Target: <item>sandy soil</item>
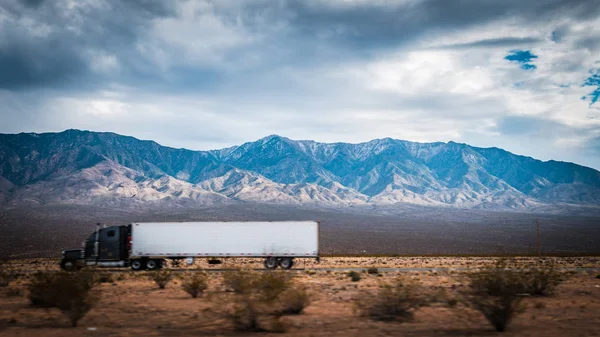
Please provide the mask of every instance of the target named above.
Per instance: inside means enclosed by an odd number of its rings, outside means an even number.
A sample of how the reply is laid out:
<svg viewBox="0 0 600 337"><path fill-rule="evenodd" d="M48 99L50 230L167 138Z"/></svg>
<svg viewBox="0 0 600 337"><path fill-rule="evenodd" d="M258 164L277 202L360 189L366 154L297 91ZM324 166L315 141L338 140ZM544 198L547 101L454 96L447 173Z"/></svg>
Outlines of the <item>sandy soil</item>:
<svg viewBox="0 0 600 337"><path fill-rule="evenodd" d="M101 283L92 291L100 297L100 301L80 322L78 327L71 328L66 317L56 309L33 308L29 305L26 295L27 275L22 276L7 287L0 289L0 336L190 336L199 335L228 336L261 335L269 333L252 333L236 332L224 314L229 310L233 294L223 288L221 272L209 273L209 292L200 298L193 299L181 289L181 280L173 280L164 290L160 289L142 273L113 273L114 283ZM295 283L307 288L312 297L312 302L301 315L282 317L281 322L289 336L486 336L497 334L481 314L459 304L453 309L441 303L415 311L415 321L402 323L375 322L356 314L353 301L379 288L382 283L391 282L400 277L411 280L428 288L443 289L450 299L467 284L462 271L440 271L391 272L374 275L363 274L360 282L352 282L345 272L308 270L293 272ZM596 271L574 272L560 285L552 297L528 297L523 301L527 309L515 318L504 336L600 336L600 280ZM464 258L401 258L331 258L326 266L344 267L380 265L386 267L392 266L459 267L466 263L470 266L484 265L484 259ZM598 266L598 260L593 258L562 261L564 266ZM19 266L28 265L33 261L19 261ZM49 269L51 261L38 261L39 265L47 262ZM237 261L236 265L243 265L243 261Z"/></svg>
<svg viewBox="0 0 600 337"><path fill-rule="evenodd" d="M494 263L499 259L495 257L360 257L353 256L349 257L322 257L319 263L312 259L296 259L294 269L333 268L367 268L371 267L384 268L445 268L461 270L461 269L480 268ZM541 262L548 265L553 264L561 268L600 268L600 256L598 257L545 257L541 259L534 257L515 257L510 259L516 267L527 267ZM210 265L206 259L196 259L194 266L189 267L183 262L176 266L169 264L174 268L192 268L214 269L247 268L256 269L263 268L263 260L258 258L230 258L221 260L222 264ZM8 268L16 270L59 270L59 259L39 258L37 259L18 259L5 261ZM114 270L128 270L126 267Z"/></svg>

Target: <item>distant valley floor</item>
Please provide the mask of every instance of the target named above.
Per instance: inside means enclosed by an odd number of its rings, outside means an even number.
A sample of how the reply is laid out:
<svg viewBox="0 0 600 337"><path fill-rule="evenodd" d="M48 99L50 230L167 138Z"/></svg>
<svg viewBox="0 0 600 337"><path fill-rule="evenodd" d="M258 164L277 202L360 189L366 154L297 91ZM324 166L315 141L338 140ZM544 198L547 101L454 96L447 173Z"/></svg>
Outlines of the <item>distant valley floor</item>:
<svg viewBox="0 0 600 337"><path fill-rule="evenodd" d="M396 255L536 255L536 217L540 223L542 248L543 254L562 255L600 255L600 216L582 214L569 216L549 214L513 213L406 206L391 208L334 208L330 209L303 207L273 206L258 204L239 204L226 206L167 208L146 206L142 207L130 207L98 208L89 206L67 205L42 206L0 209L0 257L20 258L33 257L58 257L62 249L79 247L83 239L93 232L97 222L108 225L128 223L134 221L162 221L281 220L317 220L321 222L320 250L322 254L335 255Z"/></svg>

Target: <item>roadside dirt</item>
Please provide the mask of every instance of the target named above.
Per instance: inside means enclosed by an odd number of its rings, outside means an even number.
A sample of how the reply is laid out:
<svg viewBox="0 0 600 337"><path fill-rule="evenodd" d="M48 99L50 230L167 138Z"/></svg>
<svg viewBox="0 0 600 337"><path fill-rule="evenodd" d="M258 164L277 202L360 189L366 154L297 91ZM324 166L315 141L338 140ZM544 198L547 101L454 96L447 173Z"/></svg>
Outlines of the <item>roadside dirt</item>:
<svg viewBox="0 0 600 337"><path fill-rule="evenodd" d="M434 268L455 269L459 270L485 267L495 263L499 259L495 257L362 257L322 257L318 264L315 259L296 259L293 269L356 268L367 268L371 267L382 268L392 268L421 269ZM541 262L546 265L554 265L559 268L600 268L600 257L544 257L540 259L536 257L517 257L509 259L516 268L526 268ZM237 268L260 269L264 268L262 258L234 258L222 259L220 264L209 264L205 258L196 259L194 266L186 266L184 261L176 265L169 261L169 267L180 269L226 269ZM17 259L5 261L7 268L21 271L32 270L59 270L59 259L39 258L35 259ZM126 268L119 268L113 270L129 270Z"/></svg>
<svg viewBox="0 0 600 337"><path fill-rule="evenodd" d="M226 314L229 310L233 294L223 287L221 272L208 273L209 288L203 297L193 299L181 289L181 280L175 279L161 290L143 273L112 273L113 283L101 283L92 290L101 300L79 323L79 327L71 328L66 317L56 309L32 308L27 299L28 275L22 275L8 286L0 289L0 336L204 336L254 336L272 334L236 332ZM346 272L335 272L307 270L293 273L295 282L309 291L313 300L302 315L284 316L280 321L286 336L481 336L498 335L480 313L468 308L459 302L453 309L442 303L416 310L414 322L390 323L375 322L356 314L354 301L378 289L382 284L389 283L400 277L430 288L443 289L448 298L453 298L461 288L466 287L465 273L461 271L437 271L390 272L373 275L361 273L361 281L352 282ZM600 336L600 272L568 272L569 278L558 286L554 295L549 297L528 297L524 299L525 311L517 316L503 336ZM318 267L407 267L424 268L447 267L458 268L488 266L492 258L326 258ZM597 257L553 260L560 267L600 267ZM55 261L11 261L10 267L49 269L56 269ZM259 267L258 262L247 260L228 261L224 267ZM519 261L520 266L527 266L535 260L529 258Z"/></svg>

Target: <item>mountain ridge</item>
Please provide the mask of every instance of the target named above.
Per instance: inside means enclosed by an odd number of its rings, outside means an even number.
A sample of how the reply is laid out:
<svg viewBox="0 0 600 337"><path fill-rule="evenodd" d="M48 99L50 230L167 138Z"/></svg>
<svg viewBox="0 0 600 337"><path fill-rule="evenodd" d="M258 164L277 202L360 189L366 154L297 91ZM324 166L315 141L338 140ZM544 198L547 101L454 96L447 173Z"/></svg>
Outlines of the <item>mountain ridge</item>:
<svg viewBox="0 0 600 337"><path fill-rule="evenodd" d="M0 134L0 203L19 204L26 202L44 203L55 202L93 203L106 198L112 202L155 201L175 202L188 201L203 204L215 202L256 202L290 204L319 204L336 206L404 203L465 208L528 210L542 205L563 204L600 206L600 171L568 162L538 160L531 157L514 154L496 147L482 148L454 142L419 143L389 138L382 138L360 143L322 143L309 140L293 140L277 135L271 135L252 142L217 150L199 151L163 146L151 140L143 140L110 132L95 132L70 129L56 133L39 133ZM92 190L91 194L72 193L79 188ZM129 190L113 188L118 182L128 186ZM171 179L165 184L160 182L165 176ZM70 181L64 177L75 175ZM112 176L110 172L121 172Z"/></svg>

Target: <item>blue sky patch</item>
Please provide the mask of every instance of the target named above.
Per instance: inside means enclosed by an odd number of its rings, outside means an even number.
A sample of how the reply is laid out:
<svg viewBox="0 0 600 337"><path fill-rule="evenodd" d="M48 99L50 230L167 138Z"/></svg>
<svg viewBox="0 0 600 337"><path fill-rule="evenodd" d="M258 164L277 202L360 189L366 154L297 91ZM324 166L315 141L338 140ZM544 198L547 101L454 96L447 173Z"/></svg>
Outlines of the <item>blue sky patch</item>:
<svg viewBox="0 0 600 337"><path fill-rule="evenodd" d="M590 77L588 77L582 85L583 86L595 86L596 88L594 91L587 95L581 98L585 100L588 99L590 100L590 106L596 103L600 98L600 69L598 69L595 73L591 73Z"/></svg>
<svg viewBox="0 0 600 337"><path fill-rule="evenodd" d="M539 57L535 55L528 50L511 50L509 54L503 58L512 62L516 62L520 64L522 69L527 70L533 70L537 68L534 64L533 65L531 61Z"/></svg>

